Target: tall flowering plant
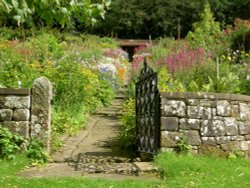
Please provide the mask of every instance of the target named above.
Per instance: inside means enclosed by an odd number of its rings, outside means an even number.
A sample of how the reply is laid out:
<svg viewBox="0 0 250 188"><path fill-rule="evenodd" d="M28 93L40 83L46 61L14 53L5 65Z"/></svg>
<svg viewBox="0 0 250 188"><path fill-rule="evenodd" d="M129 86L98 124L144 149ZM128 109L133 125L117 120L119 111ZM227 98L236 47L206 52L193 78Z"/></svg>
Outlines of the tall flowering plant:
<svg viewBox="0 0 250 188"><path fill-rule="evenodd" d="M187 42L184 46L179 46L179 49L173 48L170 54L164 57L163 57L157 62L159 67L165 66L172 75L173 75L179 72L186 72L190 70L192 68L199 65L204 64L205 64L208 59L208 56L204 48L199 47L197 48L190 48Z"/></svg>

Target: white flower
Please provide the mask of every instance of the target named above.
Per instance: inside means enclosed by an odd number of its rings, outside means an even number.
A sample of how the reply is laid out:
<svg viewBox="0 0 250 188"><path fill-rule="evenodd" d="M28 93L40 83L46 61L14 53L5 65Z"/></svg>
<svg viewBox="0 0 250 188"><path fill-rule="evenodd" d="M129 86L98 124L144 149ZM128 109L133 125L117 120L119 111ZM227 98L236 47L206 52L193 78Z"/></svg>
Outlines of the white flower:
<svg viewBox="0 0 250 188"><path fill-rule="evenodd" d="M18 83L18 88L20 88L22 84L22 83L19 79L17 83Z"/></svg>
<svg viewBox="0 0 250 188"><path fill-rule="evenodd" d="M98 70L101 72L107 73L113 75L111 76L115 76L117 71L115 66L113 64L107 63L99 63L101 64L97 65Z"/></svg>

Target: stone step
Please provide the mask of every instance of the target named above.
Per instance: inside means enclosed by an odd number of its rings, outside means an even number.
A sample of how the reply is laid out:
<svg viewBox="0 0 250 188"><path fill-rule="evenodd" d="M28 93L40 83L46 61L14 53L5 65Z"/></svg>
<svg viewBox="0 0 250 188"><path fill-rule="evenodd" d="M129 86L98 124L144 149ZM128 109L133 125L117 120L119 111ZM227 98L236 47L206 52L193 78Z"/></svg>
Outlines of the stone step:
<svg viewBox="0 0 250 188"><path fill-rule="evenodd" d="M100 156L92 156L84 154L79 154L76 162L75 169L77 171L81 171L84 173L99 173L120 174L135 175L139 175L139 173L148 172L158 172L158 168L154 167L152 163L146 162L136 162L132 159L120 157Z"/></svg>
<svg viewBox="0 0 250 188"><path fill-rule="evenodd" d="M123 105L125 101L122 99L114 99L111 104L112 108L113 106L116 107L121 108Z"/></svg>
<svg viewBox="0 0 250 188"><path fill-rule="evenodd" d="M94 115L107 116L113 116L118 117L123 115L124 114L120 111L109 111L105 110L107 111L103 110L101 110L95 113L97 114Z"/></svg>
<svg viewBox="0 0 250 188"><path fill-rule="evenodd" d="M111 105L113 106L106 107L101 109L96 112L96 115L102 115L113 116L117 116L122 115L122 106L119 105L115 106Z"/></svg>
<svg viewBox="0 0 250 188"><path fill-rule="evenodd" d="M127 91L127 88L120 88L117 93L118 94L120 94L125 95Z"/></svg>
<svg viewBox="0 0 250 188"><path fill-rule="evenodd" d="M120 95L116 95L115 98L116 99L125 99L126 98L124 94L118 94Z"/></svg>
<svg viewBox="0 0 250 188"><path fill-rule="evenodd" d="M115 104L117 105L114 105L110 104L112 105L105 107L99 109L101 110L105 110L110 111L114 110L112 111L116 111L122 108L122 106L117 103Z"/></svg>
<svg viewBox="0 0 250 188"><path fill-rule="evenodd" d="M119 163L105 164L101 164L83 163L79 163L77 166L77 171L81 171L85 173L98 173L115 174L123 174L136 175L140 173L139 169L134 165L131 163Z"/></svg>

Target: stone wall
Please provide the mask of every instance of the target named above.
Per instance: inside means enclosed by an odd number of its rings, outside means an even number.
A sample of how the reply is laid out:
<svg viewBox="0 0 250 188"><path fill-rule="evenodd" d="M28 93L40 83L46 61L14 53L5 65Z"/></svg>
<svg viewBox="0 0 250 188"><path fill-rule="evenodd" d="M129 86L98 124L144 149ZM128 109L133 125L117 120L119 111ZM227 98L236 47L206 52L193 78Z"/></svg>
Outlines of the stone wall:
<svg viewBox="0 0 250 188"><path fill-rule="evenodd" d="M160 144L161 150L173 150L178 148L178 141L182 138L186 138L189 145L191 145L193 153L209 153L214 152L217 154L226 156L230 153L239 153L243 154L247 157L250 157L250 96L228 94L182 93L161 93L161 140Z"/></svg>
<svg viewBox="0 0 250 188"><path fill-rule="evenodd" d="M52 91L52 87L50 82L46 77L41 77L34 81L33 88L31 89L26 89L0 88L0 125L7 127L11 131L19 134L23 136L27 139L35 138L41 140L44 144L49 153L50 140L51 122L51 109Z"/></svg>
<svg viewBox="0 0 250 188"><path fill-rule="evenodd" d="M23 136L27 139L29 138L29 133L30 111L31 103L30 92L31 94L30 89L16 89L0 88L0 125L2 125L10 130Z"/></svg>

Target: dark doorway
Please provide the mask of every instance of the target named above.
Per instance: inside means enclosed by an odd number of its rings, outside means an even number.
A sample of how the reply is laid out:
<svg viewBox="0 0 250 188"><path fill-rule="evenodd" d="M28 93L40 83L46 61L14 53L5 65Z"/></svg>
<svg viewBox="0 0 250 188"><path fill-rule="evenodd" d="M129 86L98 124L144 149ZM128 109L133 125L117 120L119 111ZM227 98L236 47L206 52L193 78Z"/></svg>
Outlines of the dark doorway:
<svg viewBox="0 0 250 188"><path fill-rule="evenodd" d="M134 51L136 47L135 45L135 47L131 46L121 46L123 50L127 52L128 54L129 62L132 62L133 60Z"/></svg>
<svg viewBox="0 0 250 188"><path fill-rule="evenodd" d="M128 53L129 57L129 61L132 62L133 60L133 56L135 52L135 48L139 47L140 46L145 46L149 45L152 41L146 40L138 40L122 39L118 39L119 46L125 51Z"/></svg>

